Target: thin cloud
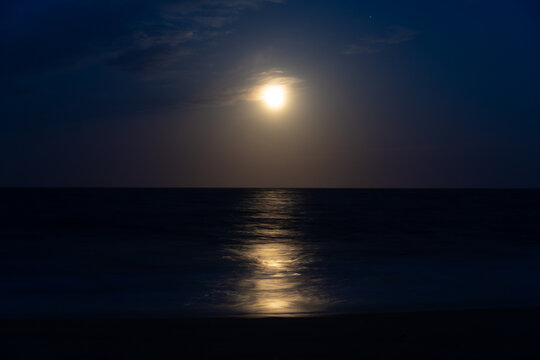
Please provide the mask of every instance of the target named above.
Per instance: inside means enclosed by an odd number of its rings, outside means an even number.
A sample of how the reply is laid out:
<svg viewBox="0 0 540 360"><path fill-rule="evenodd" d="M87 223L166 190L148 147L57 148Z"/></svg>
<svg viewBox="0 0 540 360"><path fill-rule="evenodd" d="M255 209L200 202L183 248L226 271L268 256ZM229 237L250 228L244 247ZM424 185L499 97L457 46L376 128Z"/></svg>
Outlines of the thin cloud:
<svg viewBox="0 0 540 360"><path fill-rule="evenodd" d="M155 21L139 30L132 46L117 54L108 63L112 66L134 72L141 71L157 66L162 66L170 64L184 56L192 54L196 48L208 43L217 37L227 35L230 31L221 30L222 28L237 21L242 11L249 8L255 8L265 3L282 3L282 0L202 0L177 3L170 3L161 7L160 16L162 21ZM155 49L156 53L152 53Z"/></svg>
<svg viewBox="0 0 540 360"><path fill-rule="evenodd" d="M190 50L163 44L141 49L135 49L127 51L109 61L108 65L132 72L141 72L159 65L169 64L180 58L191 54Z"/></svg>
<svg viewBox="0 0 540 360"><path fill-rule="evenodd" d="M387 33L383 35L363 37L358 43L347 45L345 49L344 54L350 55L355 54L368 54L381 52L390 46L410 41L415 38L416 32L407 28L398 26L388 28Z"/></svg>
<svg viewBox="0 0 540 360"><path fill-rule="evenodd" d="M193 19L198 23L203 25L214 28L219 28L230 23L234 22L237 18L236 16L198 16Z"/></svg>
<svg viewBox="0 0 540 360"><path fill-rule="evenodd" d="M287 0L194 0L192 1L188 1L177 4L173 4L170 8L181 14L189 14L203 12L213 12L217 10L241 10L249 8L255 8L265 3L283 3Z"/></svg>
<svg viewBox="0 0 540 360"><path fill-rule="evenodd" d="M36 2L36 8L29 12L24 2L12 1L0 15L2 19L0 27L4 30L3 49L6 55L0 59L1 71L12 77L24 74L49 71L93 64L104 64L113 68L132 72L143 71L152 67L166 66L186 55L195 52L220 36L225 36L231 32L227 27L237 21L245 9L256 8L269 3L279 3L284 2L279 0L205 0L183 1L173 0L139 1L127 2L123 0L94 0L91 5L86 2L75 2L64 0ZM39 31L23 31L27 23L39 27Z"/></svg>
<svg viewBox="0 0 540 360"><path fill-rule="evenodd" d="M245 85L229 88L222 91L217 91L213 93L195 100L192 103L199 105L210 106L227 106L242 102L256 102L261 100L262 89L266 86L271 85L277 85L284 86L291 90L294 89L298 90L304 82L304 79L289 75L284 71L280 69L270 69L270 70L257 73L247 77Z"/></svg>

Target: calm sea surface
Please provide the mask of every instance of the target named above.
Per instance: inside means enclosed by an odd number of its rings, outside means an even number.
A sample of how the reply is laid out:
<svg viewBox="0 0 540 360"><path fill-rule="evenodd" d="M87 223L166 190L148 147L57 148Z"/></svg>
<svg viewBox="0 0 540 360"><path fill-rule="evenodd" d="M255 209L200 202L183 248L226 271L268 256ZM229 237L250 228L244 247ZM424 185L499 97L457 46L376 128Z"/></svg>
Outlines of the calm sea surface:
<svg viewBox="0 0 540 360"><path fill-rule="evenodd" d="M336 190L250 189L0 189L0 318L47 317L184 317L241 315L250 316L290 316L352 312L540 305L540 190Z"/></svg>

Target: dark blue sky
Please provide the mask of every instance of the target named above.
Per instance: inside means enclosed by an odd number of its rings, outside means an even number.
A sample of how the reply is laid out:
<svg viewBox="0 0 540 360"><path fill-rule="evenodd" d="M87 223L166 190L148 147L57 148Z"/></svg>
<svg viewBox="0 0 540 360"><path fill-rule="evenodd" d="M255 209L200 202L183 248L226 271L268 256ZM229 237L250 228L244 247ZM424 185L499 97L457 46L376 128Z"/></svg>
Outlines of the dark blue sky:
<svg viewBox="0 0 540 360"><path fill-rule="evenodd" d="M207 0L195 1L7 0L0 5L1 84L0 137L0 186L262 186L431 187L540 187L540 5L535 1L351 1ZM287 88L287 105L275 113L264 107L254 93L261 85L277 80Z"/></svg>

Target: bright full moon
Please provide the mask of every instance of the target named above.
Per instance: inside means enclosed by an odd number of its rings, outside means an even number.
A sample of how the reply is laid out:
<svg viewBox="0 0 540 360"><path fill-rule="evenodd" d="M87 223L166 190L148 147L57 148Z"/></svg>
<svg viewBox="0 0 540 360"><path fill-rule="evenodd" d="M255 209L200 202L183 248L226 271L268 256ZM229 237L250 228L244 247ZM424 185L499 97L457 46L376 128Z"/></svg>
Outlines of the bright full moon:
<svg viewBox="0 0 540 360"><path fill-rule="evenodd" d="M268 107L274 109L278 109L282 107L285 101L285 92L282 86L269 86L264 89L262 98Z"/></svg>

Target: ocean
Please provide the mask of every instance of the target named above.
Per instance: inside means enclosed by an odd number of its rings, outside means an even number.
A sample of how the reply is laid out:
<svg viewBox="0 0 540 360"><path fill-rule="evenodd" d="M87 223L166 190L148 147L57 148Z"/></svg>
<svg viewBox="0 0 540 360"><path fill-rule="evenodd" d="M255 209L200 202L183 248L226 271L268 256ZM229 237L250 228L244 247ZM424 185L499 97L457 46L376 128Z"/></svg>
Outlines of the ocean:
<svg viewBox="0 0 540 360"><path fill-rule="evenodd" d="M4 189L0 193L0 318L149 318L299 316L436 309L467 309L540 306L540 190L524 190L256 189Z"/></svg>

